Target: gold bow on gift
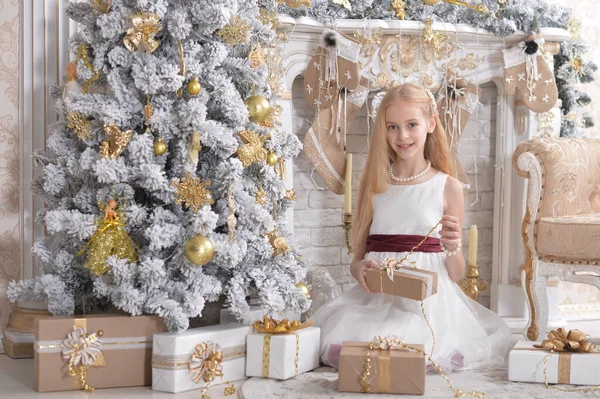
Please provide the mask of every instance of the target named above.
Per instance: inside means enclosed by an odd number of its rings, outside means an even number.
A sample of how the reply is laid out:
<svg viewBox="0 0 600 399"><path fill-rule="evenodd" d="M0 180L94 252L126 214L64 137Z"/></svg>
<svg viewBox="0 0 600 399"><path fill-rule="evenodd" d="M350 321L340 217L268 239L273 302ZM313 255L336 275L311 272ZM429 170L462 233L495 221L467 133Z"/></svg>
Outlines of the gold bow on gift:
<svg viewBox="0 0 600 399"><path fill-rule="evenodd" d="M126 48L131 51L135 51L141 49L148 53L154 52L161 43L156 39L153 36L159 33L162 29L160 18L156 13L140 12L130 16L131 22L133 26L127 30L127 34L123 40Z"/></svg>
<svg viewBox="0 0 600 399"><path fill-rule="evenodd" d="M214 342L207 341L196 345L190 362L189 369L192 374L192 380L197 384L201 379L209 383L213 381L217 377L223 377L223 368L222 364L223 358L223 353L220 346Z"/></svg>
<svg viewBox="0 0 600 399"><path fill-rule="evenodd" d="M265 315L262 321L258 320L252 323L252 325L255 331L259 333L274 334L286 334L293 333L301 329L306 328L314 324L314 320L312 321L308 321L303 324L299 320L290 321L286 318L280 321L274 319L270 317Z"/></svg>
<svg viewBox="0 0 600 399"><path fill-rule="evenodd" d="M598 352L599 350L596 345L589 342L590 336L579 330L571 330L567 333L562 327L557 330L552 330L547 335L547 339L542 341L541 345L534 345L534 347L559 352Z"/></svg>

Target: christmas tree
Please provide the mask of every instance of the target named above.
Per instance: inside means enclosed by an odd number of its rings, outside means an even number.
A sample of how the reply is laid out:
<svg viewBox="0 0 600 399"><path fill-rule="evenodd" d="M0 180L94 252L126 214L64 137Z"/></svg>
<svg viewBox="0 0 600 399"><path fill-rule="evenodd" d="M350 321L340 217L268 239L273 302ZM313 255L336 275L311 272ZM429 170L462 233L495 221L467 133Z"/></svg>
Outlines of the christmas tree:
<svg viewBox="0 0 600 399"><path fill-rule="evenodd" d="M277 3L273 0L93 0L68 3L67 14L80 25L69 46L77 58L67 70L68 84L54 89L59 120L50 126L47 147L35 153L35 161L41 172L31 188L47 205L36 219L46 227L47 237L35 243L33 251L43 272L34 279L10 283L10 300L45 300L52 314L90 313L117 308L133 315L156 314L163 317L171 331L186 330L189 318L201 316L206 303L216 300L222 293L236 316L248 311L247 295L257 295L267 309L282 312L285 308L305 311L311 303L300 288L307 272L290 233L286 231L284 214L293 199L293 191L287 190L282 179L283 161L296 155L302 146L293 134L276 130L279 109L274 102L265 61L274 45Z"/></svg>

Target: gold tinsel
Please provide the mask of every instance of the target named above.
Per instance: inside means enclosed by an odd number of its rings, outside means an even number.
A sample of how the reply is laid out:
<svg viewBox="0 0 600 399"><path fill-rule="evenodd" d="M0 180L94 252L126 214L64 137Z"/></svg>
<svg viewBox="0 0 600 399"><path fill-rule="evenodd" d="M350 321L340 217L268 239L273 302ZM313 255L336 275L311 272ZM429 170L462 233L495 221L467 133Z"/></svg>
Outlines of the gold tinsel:
<svg viewBox="0 0 600 399"><path fill-rule="evenodd" d="M85 81L82 87L83 93L88 93L89 87L92 84L97 80L98 80L100 76L100 72L96 71L89 58L88 48L86 43L82 43L77 50L77 60L81 60L84 64L93 74L91 78Z"/></svg>
<svg viewBox="0 0 600 399"><path fill-rule="evenodd" d="M280 127L282 124L280 118L283 112L283 108L279 103L274 105L269 108L269 113L266 119L258 123L264 127L271 128Z"/></svg>
<svg viewBox="0 0 600 399"><path fill-rule="evenodd" d="M150 132L150 119L152 118L154 110L152 105L150 102L150 96L147 96L147 102L145 106L143 111L145 119L146 128L146 132Z"/></svg>
<svg viewBox="0 0 600 399"><path fill-rule="evenodd" d="M286 175L285 170L286 170L285 165L285 159L279 157L278 162L275 168L275 171L279 176L281 180L284 180Z"/></svg>
<svg viewBox="0 0 600 399"><path fill-rule="evenodd" d="M289 246L283 237L278 237L278 230L276 227L274 230L266 235L269 241L273 248L273 256L277 256L282 254L290 250Z"/></svg>
<svg viewBox="0 0 600 399"><path fill-rule="evenodd" d="M199 155L202 149L200 138L200 132L194 132L191 137L190 141L190 145L188 149L188 157L191 163L195 166L197 166L199 161Z"/></svg>
<svg viewBox="0 0 600 399"><path fill-rule="evenodd" d="M127 30L127 34L123 40L125 47L132 52L140 49L148 53L152 53L159 47L160 43L154 36L160 32L162 28L159 15L155 13L140 12L135 14L130 15L130 19L133 26Z"/></svg>
<svg viewBox="0 0 600 399"><path fill-rule="evenodd" d="M92 0L92 5L96 14L104 13L108 13L109 12L111 8L112 0Z"/></svg>
<svg viewBox="0 0 600 399"><path fill-rule="evenodd" d="M261 8L259 12L258 20L264 25L272 24L271 25L272 29L274 30L278 28L279 28L280 24L279 20L278 15L276 12L267 10L263 8Z"/></svg>
<svg viewBox="0 0 600 399"><path fill-rule="evenodd" d="M117 202L111 199L107 204L100 204L101 210L105 215L97 220L97 230L84 246L76 255L81 256L89 248L86 261L84 265L95 275L103 275L109 270L106 261L109 256L115 256L121 259L126 259L132 263L137 262L137 253L135 245L129 236L125 228L124 218L121 211L117 207Z"/></svg>
<svg viewBox="0 0 600 399"><path fill-rule="evenodd" d="M204 206L208 204L210 205L214 203L213 199L210 192L207 188L211 185L211 181L208 180L203 182L198 178L194 178L189 172L186 177L182 178L179 182L174 182L173 184L177 189L177 198L176 203L179 204L184 203L188 208L192 208L195 214Z"/></svg>
<svg viewBox="0 0 600 399"><path fill-rule="evenodd" d="M395 11L396 15L398 19L403 20L405 19L405 9L406 5L405 1L401 0L392 0L392 6Z"/></svg>
<svg viewBox="0 0 600 399"><path fill-rule="evenodd" d="M271 137L267 135L260 137L256 132L244 130L238 134L246 144L244 144L237 149L236 153L244 168L256 163L266 161L268 152L264 147L264 142Z"/></svg>
<svg viewBox="0 0 600 399"><path fill-rule="evenodd" d="M569 57L569 61L572 68L574 72L576 72L578 75L583 76L584 74L584 63L582 59L578 57Z"/></svg>
<svg viewBox="0 0 600 399"><path fill-rule="evenodd" d="M108 124L104 123L104 130L107 138L101 143L99 151L101 156L107 158L116 158L120 155L127 145L133 134L133 130L122 131L114 124Z"/></svg>
<svg viewBox="0 0 600 399"><path fill-rule="evenodd" d="M266 63L267 50L259 46L261 45L255 44L251 50L248 55L248 59L250 62L250 66L255 69L260 67Z"/></svg>
<svg viewBox="0 0 600 399"><path fill-rule="evenodd" d="M262 187L261 187L257 190L255 198L256 202L262 206L264 206L265 205L267 201L267 197L266 193Z"/></svg>
<svg viewBox="0 0 600 399"><path fill-rule="evenodd" d="M67 122L66 126L73 131L74 134L81 140L91 139L91 125L89 120L82 113L78 112L69 112L67 115Z"/></svg>
<svg viewBox="0 0 600 399"><path fill-rule="evenodd" d="M237 205L234 198L233 193L233 185L230 185L228 189L227 198L227 202L229 210L229 214L227 220L230 241L235 239L235 231L237 224L237 220L235 214L237 210Z"/></svg>
<svg viewBox="0 0 600 399"><path fill-rule="evenodd" d="M218 31L218 35L224 40L226 44L230 45L235 45L245 43L248 41L251 29L251 27L244 18L238 15L234 15L230 20L228 24L220 30Z"/></svg>

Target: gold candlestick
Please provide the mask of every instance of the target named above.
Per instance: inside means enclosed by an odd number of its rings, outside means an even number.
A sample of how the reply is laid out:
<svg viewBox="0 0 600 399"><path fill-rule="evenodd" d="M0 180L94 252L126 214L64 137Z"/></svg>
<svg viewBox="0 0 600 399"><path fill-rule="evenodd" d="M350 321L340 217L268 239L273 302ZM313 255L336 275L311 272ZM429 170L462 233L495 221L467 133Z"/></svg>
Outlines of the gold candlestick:
<svg viewBox="0 0 600 399"><path fill-rule="evenodd" d="M479 271L477 265L467 265L467 270L465 278L459 281L459 287L473 300L477 301L479 294L487 289L487 281L479 279Z"/></svg>
<svg viewBox="0 0 600 399"><path fill-rule="evenodd" d="M351 254L353 251L350 238L350 233L352 226L352 213L348 213L344 212L343 215L343 222L342 226L345 231L345 235L346 243L348 250L348 254Z"/></svg>

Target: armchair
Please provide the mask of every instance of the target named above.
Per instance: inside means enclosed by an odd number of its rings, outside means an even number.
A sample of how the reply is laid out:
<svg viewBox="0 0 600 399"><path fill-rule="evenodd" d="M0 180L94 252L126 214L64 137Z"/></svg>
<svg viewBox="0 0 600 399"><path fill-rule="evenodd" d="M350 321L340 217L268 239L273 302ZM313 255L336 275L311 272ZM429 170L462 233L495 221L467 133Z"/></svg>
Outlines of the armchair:
<svg viewBox="0 0 600 399"><path fill-rule="evenodd" d="M528 179L527 209L522 226L522 235L526 250L526 259L521 276L521 282L528 302L529 318L525 333L528 340L536 340L546 332L548 321L548 307L546 289L548 277L555 276L564 281L590 284L600 288L600 140L565 138L533 138L520 143L513 154L513 164L518 175Z"/></svg>

